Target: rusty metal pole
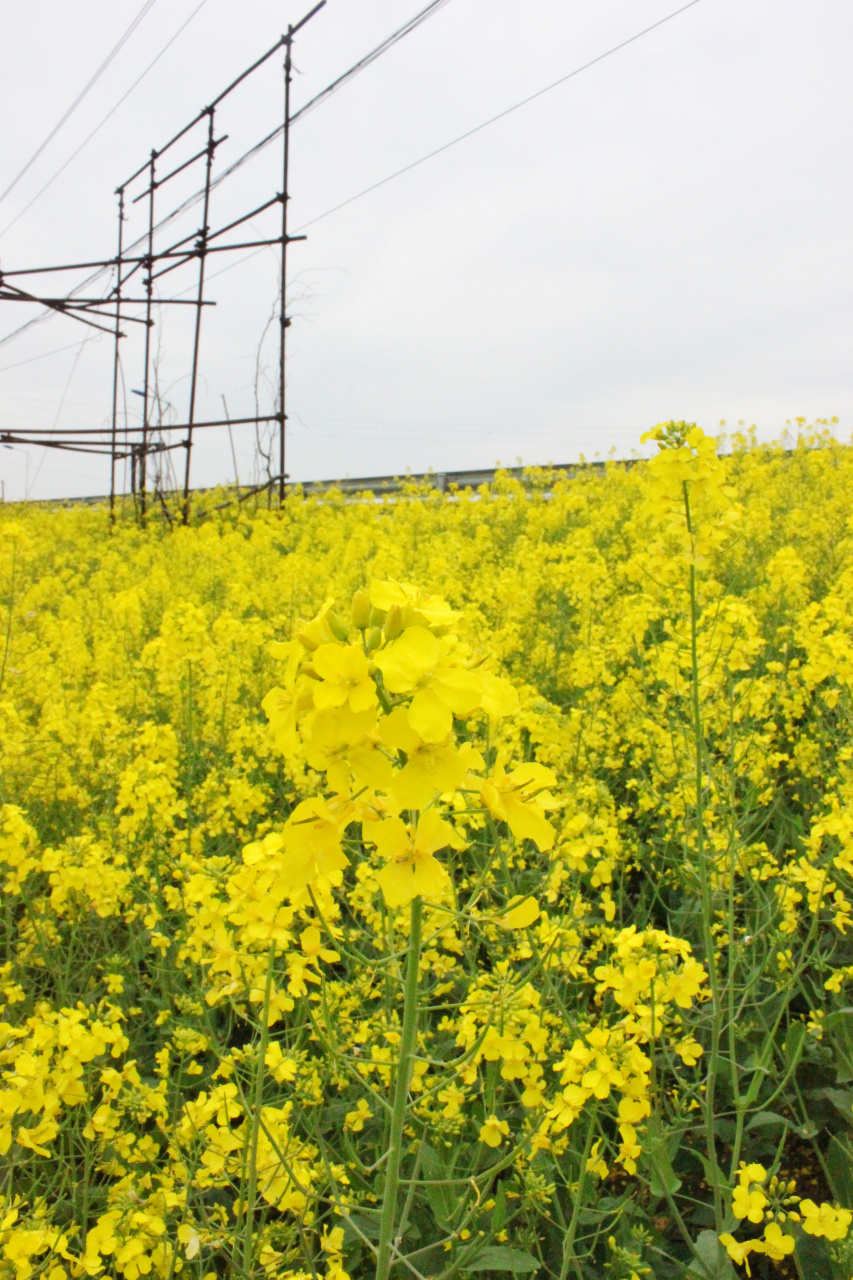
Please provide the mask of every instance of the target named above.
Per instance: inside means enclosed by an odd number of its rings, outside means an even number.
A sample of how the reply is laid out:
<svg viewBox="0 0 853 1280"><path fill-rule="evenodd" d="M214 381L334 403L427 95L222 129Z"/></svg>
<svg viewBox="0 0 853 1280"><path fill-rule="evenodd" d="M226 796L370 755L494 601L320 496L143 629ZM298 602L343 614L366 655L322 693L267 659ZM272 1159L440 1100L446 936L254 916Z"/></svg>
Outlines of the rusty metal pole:
<svg viewBox="0 0 853 1280"><path fill-rule="evenodd" d="M284 39L285 45L284 73L285 77L283 146L283 159L281 255L280 330L279 393L279 498L280 506L284 504L286 493L285 467L286 459L286 333L290 320L286 313L287 289L288 204L289 200L288 185L290 122L290 95L292 75L292 44L293 28L291 24Z"/></svg>
<svg viewBox="0 0 853 1280"><path fill-rule="evenodd" d="M143 410L142 437L139 455L139 467L138 486L140 494L140 515L143 524L146 517L146 503L148 424L150 393L150 362L151 334L153 326L152 311L154 254L153 249L154 225L154 200L156 184L155 172L157 152L152 150L149 163L149 206L148 251L146 259L147 275L144 280L146 295L146 312L145 361L143 391Z"/></svg>
<svg viewBox="0 0 853 1280"><path fill-rule="evenodd" d="M207 107L208 121L208 135L202 224L197 245L199 260L199 273L196 304L196 311L187 434L185 445L186 450L182 518L182 524L187 525L189 513L190 471L193 429L195 414L200 345L201 323L203 311L206 257L209 232L209 215L212 167L215 149L214 132L214 121L215 107Z"/></svg>
<svg viewBox="0 0 853 1280"><path fill-rule="evenodd" d="M118 399L120 356L120 333L121 310L123 232L124 216L124 188L118 188L119 201L118 218L118 244L116 273L116 308L111 430L111 469L110 492L110 523L115 524L115 505Z"/></svg>

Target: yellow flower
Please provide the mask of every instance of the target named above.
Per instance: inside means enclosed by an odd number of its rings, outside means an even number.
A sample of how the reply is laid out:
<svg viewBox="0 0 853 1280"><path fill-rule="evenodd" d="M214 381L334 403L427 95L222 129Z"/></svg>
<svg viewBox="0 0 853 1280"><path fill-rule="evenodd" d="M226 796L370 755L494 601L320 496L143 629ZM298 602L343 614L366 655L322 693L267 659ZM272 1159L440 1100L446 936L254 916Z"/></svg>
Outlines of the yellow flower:
<svg viewBox="0 0 853 1280"><path fill-rule="evenodd" d="M498 761L493 777L480 783L481 798L492 815L505 822L518 840L532 839L542 853L552 848L555 840L555 830L544 816L543 809L556 807L556 803L545 789L557 782L552 769L533 762L520 765L509 774L504 771L502 764Z"/></svg>
<svg viewBox="0 0 853 1280"><path fill-rule="evenodd" d="M347 705L354 712L365 711L377 702L376 687L368 672L368 662L362 650L352 645L323 644L314 651L312 661L314 669L321 678L322 683L316 685L313 691L314 705L320 710Z"/></svg>
<svg viewBox="0 0 853 1280"><path fill-rule="evenodd" d="M399 818L390 818L376 824L371 824L370 840L376 844L379 853L387 862L376 876L388 907L404 906L417 896L435 899L449 888L449 878L445 870L433 855L445 846L461 850L465 845L451 824L440 818L434 810L428 810L420 816L416 828L407 825Z"/></svg>
<svg viewBox="0 0 853 1280"><path fill-rule="evenodd" d="M741 1186L748 1187L751 1182L762 1182L767 1178L767 1173L764 1167L756 1162L749 1164L742 1164L738 1172L739 1181Z"/></svg>
<svg viewBox="0 0 853 1280"><path fill-rule="evenodd" d="M427 627L444 628L452 624L456 617L454 610L440 597L430 594L411 584L389 580L372 582L369 589L370 602L377 608L386 611L395 606L401 609L404 628L417 624Z"/></svg>
<svg viewBox="0 0 853 1280"><path fill-rule="evenodd" d="M819 1206L809 1199L800 1201L798 1208L802 1218L802 1229L808 1234L833 1240L843 1239L847 1235L853 1216L850 1211L835 1207L825 1202Z"/></svg>
<svg viewBox="0 0 853 1280"><path fill-rule="evenodd" d="M747 1185L741 1184L734 1189L732 1200L732 1211L735 1217L740 1219L747 1218L750 1222L759 1223L763 1221L764 1213L764 1208L768 1202L764 1193L758 1187L751 1190Z"/></svg>
<svg viewBox="0 0 853 1280"><path fill-rule="evenodd" d="M622 1141L619 1151L619 1161L629 1174L635 1174L637 1166L636 1162L643 1150L637 1139L636 1129L629 1123L620 1123L619 1130Z"/></svg>
<svg viewBox="0 0 853 1280"><path fill-rule="evenodd" d="M394 779L390 762L379 749L374 733L376 726L376 710L371 708L357 713L344 704L336 708L317 712L308 719L303 731L305 758L310 767L326 774L329 787L341 795L349 791L351 778L360 787L371 787L387 790Z"/></svg>
<svg viewBox="0 0 853 1280"><path fill-rule="evenodd" d="M373 1117L373 1113L370 1109L369 1105L365 1099L359 1099L356 1105L356 1109L347 1113L345 1119L344 1128L348 1131L356 1133L362 1131L364 1126L365 1122Z"/></svg>
<svg viewBox="0 0 853 1280"><path fill-rule="evenodd" d="M776 1221L772 1221L765 1227L763 1240L754 1242L753 1251L763 1253L775 1261L781 1260L787 1255L793 1253L795 1246L795 1241L793 1237L783 1233L781 1226Z"/></svg>
<svg viewBox="0 0 853 1280"><path fill-rule="evenodd" d="M321 798L315 797L299 803L288 819L281 836L286 856L282 870L282 881L289 890L301 888L322 876L328 877L338 875L349 862L341 846L342 822Z"/></svg>
<svg viewBox="0 0 853 1280"><path fill-rule="evenodd" d="M584 1074L581 1081L583 1088L592 1091L597 1098L604 1099L608 1097L612 1088L618 1088L624 1081L624 1075L612 1058L603 1052L595 1056L593 1064Z"/></svg>
<svg viewBox="0 0 853 1280"><path fill-rule="evenodd" d="M310 959L320 958L329 963L337 963L340 959L340 954L333 950L323 946L321 931L315 926L309 926L300 935L300 942L304 955Z"/></svg>
<svg viewBox="0 0 853 1280"><path fill-rule="evenodd" d="M751 1277L751 1271L747 1255L755 1249L755 1242L750 1241L744 1242L738 1242L729 1232L719 1236L719 1240L725 1247L729 1257L738 1264L745 1266L747 1275Z"/></svg>
<svg viewBox="0 0 853 1280"><path fill-rule="evenodd" d="M51 1141L56 1137L59 1127L56 1121L45 1119L33 1128L20 1127L15 1139L18 1145L28 1148L40 1155L47 1157L52 1153L43 1144Z"/></svg>
<svg viewBox="0 0 853 1280"><path fill-rule="evenodd" d="M414 693L408 711L409 723L425 742L438 743L445 741L451 733L454 715L465 718L481 705L483 694L482 682L476 674L450 661L446 647L426 628L416 625L407 628L399 638L375 657L376 666L382 671L385 685L389 692L396 695Z"/></svg>
<svg viewBox="0 0 853 1280"><path fill-rule="evenodd" d="M601 1179L607 1178L609 1170L606 1163L600 1153L601 1141L599 1138L593 1145L590 1150L586 1166L586 1169L594 1173Z"/></svg>
<svg viewBox="0 0 853 1280"><path fill-rule="evenodd" d="M499 1121L495 1115L491 1115L485 1123L479 1129L479 1140L490 1147L495 1148L502 1144L503 1138L509 1134L509 1124L505 1121Z"/></svg>
<svg viewBox="0 0 853 1280"><path fill-rule="evenodd" d="M381 721L378 730L381 741L393 750L405 752L406 764L392 776L391 789L401 806L412 809L424 809L436 796L456 790L463 781L469 768L481 758L470 746L457 749L450 737L440 742L428 742L411 727L408 709L399 706Z"/></svg>

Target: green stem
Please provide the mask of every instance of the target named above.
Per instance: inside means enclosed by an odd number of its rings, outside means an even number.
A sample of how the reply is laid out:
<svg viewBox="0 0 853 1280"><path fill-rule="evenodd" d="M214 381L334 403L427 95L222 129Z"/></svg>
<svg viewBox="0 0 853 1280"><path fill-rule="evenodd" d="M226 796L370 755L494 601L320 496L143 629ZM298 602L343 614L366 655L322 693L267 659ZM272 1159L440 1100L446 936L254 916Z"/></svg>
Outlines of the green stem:
<svg viewBox="0 0 853 1280"><path fill-rule="evenodd" d="M400 1188L400 1170L404 1129L417 1035L418 1007L418 985L421 944L423 903L421 897L415 897L411 905L409 941L405 978L403 1019L398 1063L397 1067L380 1225L380 1234L377 1258L376 1280L387 1280L392 1262L397 1204Z"/></svg>
<svg viewBox="0 0 853 1280"><path fill-rule="evenodd" d="M575 1255L574 1244L581 1211L584 1205L587 1174L587 1164L590 1153L598 1115L598 1101L596 1100L591 1109L582 1157L579 1178L574 1198L571 1218L563 1239L562 1247L563 1257L559 1280L566 1280L571 1266L578 1274L582 1278L582 1270L579 1261Z"/></svg>
<svg viewBox="0 0 853 1280"><path fill-rule="evenodd" d="M255 1067L247 1179L248 1183L245 1206L245 1218L243 1244L243 1273L247 1280L252 1274L254 1219L257 1200L258 1178L257 1164L259 1141L262 1124L261 1118L265 1075L265 1060L269 1042L269 1011L276 947L274 941L270 946L265 985L261 1027L261 1035Z"/></svg>
<svg viewBox="0 0 853 1280"><path fill-rule="evenodd" d="M711 1176L716 1232L722 1232L723 1213L722 1177L717 1158L715 1136L715 1090L719 1061L723 1000L719 987L712 925L713 902L706 861L703 799L704 783L704 737L701 712L698 654L698 629L699 613L696 588L695 543L689 500L688 483L683 481L685 513L691 551L689 579L691 641L692 708L695 755L696 855L700 885L703 942L713 1004L711 1039L704 1103L704 1123L707 1154Z"/></svg>
<svg viewBox="0 0 853 1280"><path fill-rule="evenodd" d="M15 593L15 583L17 559L17 543L13 541L11 571L9 605L6 623L3 657L0 666L0 691L4 682L7 663L11 645L12 624Z"/></svg>

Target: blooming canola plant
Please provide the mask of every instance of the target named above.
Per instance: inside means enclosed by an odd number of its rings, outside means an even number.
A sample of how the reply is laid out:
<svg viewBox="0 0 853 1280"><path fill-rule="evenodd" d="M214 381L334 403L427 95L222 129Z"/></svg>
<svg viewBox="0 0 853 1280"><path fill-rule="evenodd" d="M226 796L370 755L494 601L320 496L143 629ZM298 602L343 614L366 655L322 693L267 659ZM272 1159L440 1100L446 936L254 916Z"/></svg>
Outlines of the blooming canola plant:
<svg viewBox="0 0 853 1280"><path fill-rule="evenodd" d="M333 493L248 512L201 499L187 528L107 524L99 509L9 508L0 512L0 871L3 887L0 1066L0 1280L197 1276L319 1280L516 1273L555 1277L725 1277L792 1266L837 1279L853 1275L853 1023L847 991L853 975L853 454L820 431L784 451L737 437L728 456L695 426L670 422L650 433L660 448L651 462L565 479L542 470L450 496L415 487L391 500L365 503Z"/></svg>

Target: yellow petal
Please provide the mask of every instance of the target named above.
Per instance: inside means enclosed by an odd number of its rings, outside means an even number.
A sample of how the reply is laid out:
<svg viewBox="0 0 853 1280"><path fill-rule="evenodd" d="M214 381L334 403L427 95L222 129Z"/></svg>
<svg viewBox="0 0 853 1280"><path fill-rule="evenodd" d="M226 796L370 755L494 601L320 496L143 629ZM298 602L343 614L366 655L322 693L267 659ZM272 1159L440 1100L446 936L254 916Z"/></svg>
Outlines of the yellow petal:
<svg viewBox="0 0 853 1280"><path fill-rule="evenodd" d="M392 862L386 864L377 874L377 880L382 891L387 905L393 907L405 905L415 897L414 878L412 872L411 863Z"/></svg>
<svg viewBox="0 0 853 1280"><path fill-rule="evenodd" d="M405 693L415 689L422 678L437 665L440 655L440 648L437 640L429 631L420 626L411 626L385 650L375 656L376 665L382 670L386 687L393 693Z"/></svg>
<svg viewBox="0 0 853 1280"><path fill-rule="evenodd" d="M523 929L528 927L536 921L540 914L538 905L532 897L518 902L518 905L512 906L510 910L500 917L500 923L509 929Z"/></svg>
<svg viewBox="0 0 853 1280"><path fill-rule="evenodd" d="M413 885L415 895L421 896L428 899L434 899L442 895L446 890L449 884L449 877L444 867L433 856L416 858L413 865Z"/></svg>
<svg viewBox="0 0 853 1280"><path fill-rule="evenodd" d="M417 750L423 741L420 735L413 730L409 721L407 709L403 707L397 707L380 721L378 731L381 741L394 750L403 750L407 755Z"/></svg>
<svg viewBox="0 0 853 1280"><path fill-rule="evenodd" d="M554 827L530 804L526 804L511 795L505 795L503 799L506 812L506 821L517 840L531 839L542 853L553 847L555 836Z"/></svg>
<svg viewBox="0 0 853 1280"><path fill-rule="evenodd" d="M349 694L349 704L352 711L357 713L369 709L377 702L376 686L371 678L368 676L352 689Z"/></svg>
<svg viewBox="0 0 853 1280"><path fill-rule="evenodd" d="M402 819L394 817L379 822L370 824L371 829L368 837L366 832L364 837L375 843L381 857L387 860L405 856L411 845L408 829Z"/></svg>
<svg viewBox="0 0 853 1280"><path fill-rule="evenodd" d="M416 692L409 709L409 721L413 729L427 742L442 742L452 731L453 719L450 707L431 690L423 689Z"/></svg>
<svg viewBox="0 0 853 1280"><path fill-rule="evenodd" d="M435 810L430 809L421 815L418 821L415 843L415 847L420 854L432 854L441 849L447 847L462 849L467 846L451 824L441 818Z"/></svg>
<svg viewBox="0 0 853 1280"><path fill-rule="evenodd" d="M314 651L312 663L318 675L324 680L338 681L347 675L347 648L337 644L322 644Z"/></svg>
<svg viewBox="0 0 853 1280"><path fill-rule="evenodd" d="M319 710L326 710L346 704L348 698L348 691L346 685L340 683L324 682L315 686L313 694L314 705Z"/></svg>

